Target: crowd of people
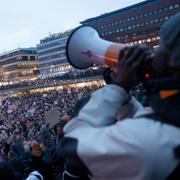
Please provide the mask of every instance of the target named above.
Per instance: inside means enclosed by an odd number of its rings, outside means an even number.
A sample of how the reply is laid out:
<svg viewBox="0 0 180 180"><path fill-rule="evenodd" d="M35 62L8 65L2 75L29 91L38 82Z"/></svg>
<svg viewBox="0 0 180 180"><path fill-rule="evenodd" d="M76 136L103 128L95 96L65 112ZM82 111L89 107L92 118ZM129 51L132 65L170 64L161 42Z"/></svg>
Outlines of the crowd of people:
<svg viewBox="0 0 180 180"><path fill-rule="evenodd" d="M76 103L80 98L87 97L98 87L92 87L74 88L62 89L58 91L53 91L49 92L41 93L30 94L22 96L10 97L6 98L2 103L0 109L0 146L1 152L0 158L4 160L8 160L11 164L15 170L15 172L18 176L19 180L25 178L33 169L36 170L38 169L45 179L54 179L59 174L61 169L58 170L56 166L57 164L61 164L61 161L57 163L56 155L51 155L57 151L53 150L49 151L49 147L51 146L51 148L55 145L56 141L56 131L54 127L48 128L48 122L46 122L46 112L47 112L54 108L58 109L59 123L62 128L68 120L73 116L74 112L74 107ZM52 170L54 164L56 172ZM38 157L46 158L42 160L42 159ZM48 142L52 142L49 145Z"/></svg>
<svg viewBox="0 0 180 180"><path fill-rule="evenodd" d="M5 98L0 108L0 148L1 152L0 171L0 179L13 180L33 179L48 180L87 180L91 179L98 180L118 180L122 179L135 180L175 180L180 179L180 113L179 109L180 105L180 25L180 12L162 26L160 34L160 46L157 50L153 51L144 45L138 45L126 47L120 51L122 55L117 62L117 67L104 71L104 78L106 85L102 87L88 87L63 89L45 93L30 94L23 96ZM47 120L47 113L56 108L59 116L54 124ZM49 120L53 119L55 113L50 116ZM148 72L149 78L144 77Z"/></svg>
<svg viewBox="0 0 180 180"><path fill-rule="evenodd" d="M57 85L62 84L68 80L72 80L72 81L76 79L91 78L97 76L101 76L104 70L104 67L100 67L94 70L94 69L83 70L79 71L75 70L70 70L70 71L65 73L65 74L53 76L54 77L40 77L34 80L23 80L13 83L11 82L7 83L7 80L5 85L1 85L0 88L0 90L6 90L22 88L31 87L43 87Z"/></svg>

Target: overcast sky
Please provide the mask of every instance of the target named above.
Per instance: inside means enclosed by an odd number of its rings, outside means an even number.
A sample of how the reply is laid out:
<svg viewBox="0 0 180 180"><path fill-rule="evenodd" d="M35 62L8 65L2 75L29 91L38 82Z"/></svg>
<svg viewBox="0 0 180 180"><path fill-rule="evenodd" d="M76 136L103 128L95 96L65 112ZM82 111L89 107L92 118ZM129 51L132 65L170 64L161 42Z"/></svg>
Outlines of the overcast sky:
<svg viewBox="0 0 180 180"><path fill-rule="evenodd" d="M49 35L49 33L53 34L54 33L63 32L69 29L79 26L79 22L87 19L125 7L142 1L144 0L0 0L0 53L20 47L35 47L39 42L39 40Z"/></svg>

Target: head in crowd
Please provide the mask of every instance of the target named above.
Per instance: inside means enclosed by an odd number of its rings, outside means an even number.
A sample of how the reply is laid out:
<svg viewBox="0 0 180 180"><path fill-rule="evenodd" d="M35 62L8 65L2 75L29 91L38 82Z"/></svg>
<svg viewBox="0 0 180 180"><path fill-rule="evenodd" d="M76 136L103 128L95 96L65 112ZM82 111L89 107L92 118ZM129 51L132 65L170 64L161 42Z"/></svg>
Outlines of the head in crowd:
<svg viewBox="0 0 180 180"><path fill-rule="evenodd" d="M54 126L54 130L56 134L57 135L61 134L63 132L63 128L67 122L66 120L62 119Z"/></svg>
<svg viewBox="0 0 180 180"><path fill-rule="evenodd" d="M28 178L25 179L27 180L43 180L44 179L42 175L37 171L33 171L33 172L29 174Z"/></svg>
<svg viewBox="0 0 180 180"><path fill-rule="evenodd" d="M8 161L4 161L0 160L0 179L5 180L15 180L15 175L12 167Z"/></svg>
<svg viewBox="0 0 180 180"><path fill-rule="evenodd" d="M32 155L36 157L40 157L42 154L41 148L39 143L37 141L33 141L31 146L32 150Z"/></svg>

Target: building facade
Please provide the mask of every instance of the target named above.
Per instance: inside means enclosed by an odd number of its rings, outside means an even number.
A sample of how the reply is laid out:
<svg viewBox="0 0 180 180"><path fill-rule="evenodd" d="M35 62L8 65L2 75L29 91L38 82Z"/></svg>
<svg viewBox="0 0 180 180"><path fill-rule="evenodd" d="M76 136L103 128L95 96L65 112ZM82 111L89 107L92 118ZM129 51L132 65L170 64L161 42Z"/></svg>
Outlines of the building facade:
<svg viewBox="0 0 180 180"><path fill-rule="evenodd" d="M147 0L140 3L121 9L92 18L86 20L80 23L86 25L90 25L96 28L103 39L126 44L139 44L143 43L147 44L151 47L154 48L158 46L160 38L159 36L159 32L161 25L173 15L180 11L180 0Z"/></svg>
<svg viewBox="0 0 180 180"><path fill-rule="evenodd" d="M41 76L49 76L63 73L71 68L71 67L67 61L65 50L66 48L66 43L68 38L72 31L73 30L68 30L70 31L66 31L66 32L49 35L49 36L41 40L40 39L40 44L37 45L37 49L39 64L39 69Z"/></svg>
<svg viewBox="0 0 180 180"><path fill-rule="evenodd" d="M6 81L17 81L29 79L29 78L33 78L37 76L37 65L38 67L37 53L36 48L20 48L0 54L0 78L1 82Z"/></svg>

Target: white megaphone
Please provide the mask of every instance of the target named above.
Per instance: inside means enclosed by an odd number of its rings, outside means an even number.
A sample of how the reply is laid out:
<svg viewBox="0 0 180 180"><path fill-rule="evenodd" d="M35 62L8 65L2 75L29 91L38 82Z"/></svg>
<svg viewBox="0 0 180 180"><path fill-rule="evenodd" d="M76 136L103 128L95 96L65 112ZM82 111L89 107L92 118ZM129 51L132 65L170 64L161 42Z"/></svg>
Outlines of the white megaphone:
<svg viewBox="0 0 180 180"><path fill-rule="evenodd" d="M66 47L66 53L67 59L72 66L79 69L85 69L89 67L101 65L105 64L111 67L116 67L116 65L120 55L120 50L126 46L124 44L116 43L101 39L97 31L93 27L89 26L80 26L73 31L68 39Z"/></svg>

